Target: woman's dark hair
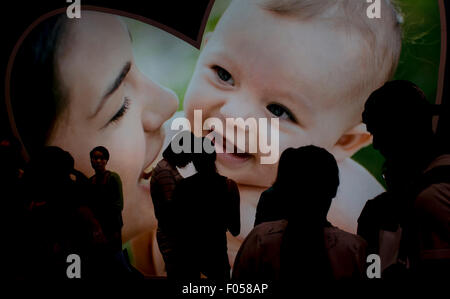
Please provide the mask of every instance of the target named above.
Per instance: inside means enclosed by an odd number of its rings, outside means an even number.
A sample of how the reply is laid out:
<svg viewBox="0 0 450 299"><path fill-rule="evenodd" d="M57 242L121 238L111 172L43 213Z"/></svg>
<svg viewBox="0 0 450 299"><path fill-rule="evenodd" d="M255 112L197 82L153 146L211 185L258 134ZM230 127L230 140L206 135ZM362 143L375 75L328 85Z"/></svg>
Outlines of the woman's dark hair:
<svg viewBox="0 0 450 299"><path fill-rule="evenodd" d="M281 278L286 279L311 279L332 279L331 268L325 245L324 228L329 225L326 218L332 200L336 195L339 184L339 170L335 158L324 149L311 145L295 149L291 148L283 152L280 158L277 180L274 185L274 190L286 204L288 219L288 225L284 234L281 249Z"/></svg>
<svg viewBox="0 0 450 299"><path fill-rule="evenodd" d="M200 153L195 153L192 155L192 159L195 169L200 173L207 173L216 172L217 170L215 165L216 157L216 152L214 151L210 152L205 150L205 143L209 148L213 148L213 145L209 138L202 137L202 152Z"/></svg>
<svg viewBox="0 0 450 299"><path fill-rule="evenodd" d="M92 159L94 154L94 152L98 151L101 152L106 160L109 161L110 155L108 150L103 146L98 146L91 150L90 154L90 158Z"/></svg>
<svg viewBox="0 0 450 299"><path fill-rule="evenodd" d="M44 20L31 30L20 46L14 59L10 84L10 98L15 124L28 155L42 149L49 137L56 119L66 105L64 90L58 77L57 64L57 54L61 45L62 37L65 31L67 17L63 14L58 14Z"/></svg>

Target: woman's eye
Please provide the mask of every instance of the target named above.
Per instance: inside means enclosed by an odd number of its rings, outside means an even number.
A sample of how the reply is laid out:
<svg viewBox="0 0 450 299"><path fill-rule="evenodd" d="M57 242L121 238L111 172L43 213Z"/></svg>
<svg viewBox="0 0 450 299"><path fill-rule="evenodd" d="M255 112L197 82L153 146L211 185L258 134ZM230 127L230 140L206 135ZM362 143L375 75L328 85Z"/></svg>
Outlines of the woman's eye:
<svg viewBox="0 0 450 299"><path fill-rule="evenodd" d="M221 80L227 83L227 84L234 85L234 80L229 72L223 68L219 66L214 66L213 68L215 71L220 80Z"/></svg>
<svg viewBox="0 0 450 299"><path fill-rule="evenodd" d="M130 103L130 102L129 98L125 97L123 105L121 107L117 112L109 121L107 125L112 124L110 123L118 122L124 115L127 111L129 107Z"/></svg>
<svg viewBox="0 0 450 299"><path fill-rule="evenodd" d="M266 108L274 115L279 118L284 119L289 119L293 121L296 121L295 118L291 112L285 107L279 104L269 104Z"/></svg>

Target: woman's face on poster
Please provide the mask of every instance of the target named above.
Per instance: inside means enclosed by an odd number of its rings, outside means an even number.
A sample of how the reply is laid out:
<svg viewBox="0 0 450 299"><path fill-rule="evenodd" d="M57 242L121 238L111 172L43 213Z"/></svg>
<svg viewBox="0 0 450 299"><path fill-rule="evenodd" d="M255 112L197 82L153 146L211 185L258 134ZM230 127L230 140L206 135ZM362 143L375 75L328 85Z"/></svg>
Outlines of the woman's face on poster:
<svg viewBox="0 0 450 299"><path fill-rule="evenodd" d="M118 17L109 14L85 11L81 19L69 20L61 40L61 45L56 54L56 68L67 106L57 118L54 128L48 141L48 145L56 145L70 152L75 160L75 168L89 176L93 174L89 153L95 147L99 145L105 146L110 153L107 169L119 173L122 180L124 197L124 218L123 239L126 241L143 231L153 228L156 224L154 216L148 181L144 179L145 172L155 161L163 145L164 135L162 125L176 110L178 103L175 94L148 79L140 72L135 63L132 50L130 33Z"/></svg>

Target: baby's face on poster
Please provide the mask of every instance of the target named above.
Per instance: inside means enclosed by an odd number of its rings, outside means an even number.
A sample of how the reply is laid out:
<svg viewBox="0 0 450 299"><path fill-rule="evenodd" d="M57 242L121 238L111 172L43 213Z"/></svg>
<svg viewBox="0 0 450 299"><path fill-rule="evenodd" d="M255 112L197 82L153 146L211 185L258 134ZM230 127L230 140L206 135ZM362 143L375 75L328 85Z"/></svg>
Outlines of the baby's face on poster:
<svg viewBox="0 0 450 299"><path fill-rule="evenodd" d="M93 175L89 154L92 149L99 145L105 146L111 154L106 168L121 175L124 195L124 240L128 239L143 229L148 229L155 225L152 202L149 193L149 183L143 179L144 171L157 157L161 149L164 137L161 126L175 111L178 103L175 95L145 77L135 65L129 32L118 17L107 14L85 11L81 19L69 23L63 39L63 46L57 56L61 82L68 100L68 107L58 118L49 143L63 148L71 153L76 161L75 167L87 175Z"/></svg>
<svg viewBox="0 0 450 299"><path fill-rule="evenodd" d="M298 147L312 144L325 148L333 153L334 148L340 137L358 120L349 120L344 106L337 101L348 95L349 83L354 77L355 62L361 54L359 43L336 32L330 25L315 21L302 22L294 18L280 17L263 10L252 2L234 1L225 13L203 49L185 97L184 105L187 117L193 123L194 109L202 109L203 119L211 117L221 118L225 124L225 118L279 118L279 153L289 147ZM241 184L267 187L273 183L276 175L277 164L261 164L261 152L242 155L218 154L216 164L220 173L233 179Z"/></svg>

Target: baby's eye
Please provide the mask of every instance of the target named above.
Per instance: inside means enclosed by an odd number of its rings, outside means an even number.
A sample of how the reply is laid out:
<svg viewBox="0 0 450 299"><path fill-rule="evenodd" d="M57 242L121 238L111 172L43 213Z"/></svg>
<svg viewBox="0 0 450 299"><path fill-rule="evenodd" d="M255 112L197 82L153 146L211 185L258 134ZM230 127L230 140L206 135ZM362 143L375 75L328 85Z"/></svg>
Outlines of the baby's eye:
<svg viewBox="0 0 450 299"><path fill-rule="evenodd" d="M213 68L215 71L220 80L224 81L225 82L230 85L234 85L234 80L231 75L228 71L221 67L216 65L217 66L213 66Z"/></svg>
<svg viewBox="0 0 450 299"><path fill-rule="evenodd" d="M295 118L288 108L287 108L280 104L275 104L274 103L267 105L267 107L266 108L274 115L279 118L284 119L289 119L293 121L296 121Z"/></svg>

